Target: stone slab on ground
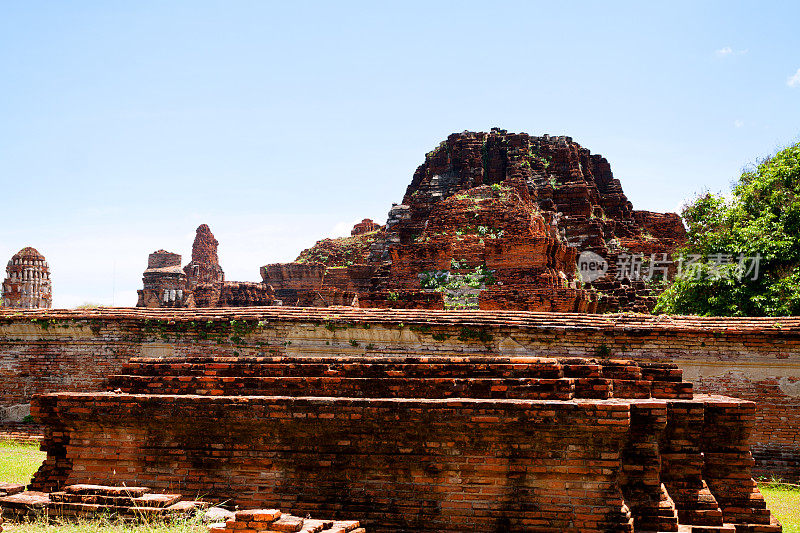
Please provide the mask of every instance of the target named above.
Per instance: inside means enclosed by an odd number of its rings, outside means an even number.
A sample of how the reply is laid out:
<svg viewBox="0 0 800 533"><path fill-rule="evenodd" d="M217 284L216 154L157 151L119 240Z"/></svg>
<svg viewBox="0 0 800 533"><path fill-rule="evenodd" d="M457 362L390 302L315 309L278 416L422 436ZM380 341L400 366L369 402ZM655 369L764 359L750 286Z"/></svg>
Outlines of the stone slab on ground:
<svg viewBox="0 0 800 533"><path fill-rule="evenodd" d="M25 485L21 484L13 483L0 482L0 497L14 495L23 492L25 489Z"/></svg>
<svg viewBox="0 0 800 533"><path fill-rule="evenodd" d="M6 510L11 516L20 517L37 512L46 512L48 516L87 517L98 514L110 514L125 518L174 518L190 515L197 510L206 508L209 504L199 501L181 501L181 496L177 494L165 494L153 493L150 488L85 484L68 485L61 491L49 493L26 491L0 498L0 509Z"/></svg>

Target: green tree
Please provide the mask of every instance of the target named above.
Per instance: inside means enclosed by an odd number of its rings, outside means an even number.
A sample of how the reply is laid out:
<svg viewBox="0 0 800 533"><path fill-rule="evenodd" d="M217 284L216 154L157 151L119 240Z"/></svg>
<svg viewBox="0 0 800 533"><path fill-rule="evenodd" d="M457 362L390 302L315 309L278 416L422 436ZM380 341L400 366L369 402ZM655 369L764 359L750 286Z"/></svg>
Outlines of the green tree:
<svg viewBox="0 0 800 533"><path fill-rule="evenodd" d="M775 316L800 315L800 142L782 150L741 175L729 198L711 194L701 196L683 210L683 216L688 226L688 243L680 252L684 258L701 256L694 269L687 269L684 261L684 271L659 298L656 312L721 316ZM739 261L740 257L759 257L757 278L750 269L755 261Z"/></svg>

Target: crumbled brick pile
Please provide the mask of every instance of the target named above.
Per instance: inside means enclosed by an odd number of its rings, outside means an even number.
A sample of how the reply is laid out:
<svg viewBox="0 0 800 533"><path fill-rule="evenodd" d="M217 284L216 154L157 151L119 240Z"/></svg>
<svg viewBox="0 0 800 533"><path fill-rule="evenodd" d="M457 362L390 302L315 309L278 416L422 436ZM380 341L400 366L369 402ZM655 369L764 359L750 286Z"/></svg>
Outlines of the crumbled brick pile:
<svg viewBox="0 0 800 533"><path fill-rule="evenodd" d="M180 494L159 494L146 487L124 486L108 486L88 484L67 485L63 490L50 493L18 490L0 498L0 507L9 515L19 518L32 513L45 513L49 516L70 517L90 517L98 514L113 515L124 519L143 518L157 518L164 519L190 516L197 510L207 507L205 502L184 500Z"/></svg>
<svg viewBox="0 0 800 533"><path fill-rule="evenodd" d="M280 532L301 533L365 533L366 529L360 527L359 521L320 520L309 518L304 518L280 513L282 511L271 509L238 510L233 518L224 523L212 524L209 529L209 533L276 533Z"/></svg>
<svg viewBox="0 0 800 533"><path fill-rule="evenodd" d="M200 494L246 508L274 505L298 516L359 517L371 531L561 531L573 533L609 531L780 532L752 478L753 459L748 446L755 422L755 403L719 396L695 395L677 366L620 360L564 358L417 355L408 357L374 356L308 357L178 357L133 359L110 384L117 392L48 394L37 399L32 412L47 426L43 447L49 456L32 481L32 489L51 491L92 478L107 484L139 484L186 494ZM247 520L231 529L248 529Z"/></svg>
<svg viewBox="0 0 800 533"><path fill-rule="evenodd" d="M606 159L582 147L568 137L532 136L495 129L488 133L464 132L451 135L427 156L415 172L401 204L392 206L385 228L375 236L359 274L368 269L369 276L347 278L342 276L325 277L321 290L355 290L361 307L431 308L431 301L413 296L421 290L418 274L434 270L452 271L451 262L472 268L481 263L498 270L497 283L483 288L479 302L480 309L510 309L540 311L648 311L654 307L656 292L646 281L618 276L617 258L623 255L672 253L687 237L679 215L634 210ZM585 250L597 253L609 262L608 274L590 284L600 294L592 295L576 284L576 256ZM280 291L295 284L293 271L269 264L261 272L271 274L263 279ZM321 268L336 266L325 253L314 256ZM314 252L338 247L329 238L310 249ZM312 299L301 293L294 303L305 306ZM364 222L353 227L353 236L370 226ZM297 259L309 261L308 250ZM497 199L504 194L514 201Z"/></svg>

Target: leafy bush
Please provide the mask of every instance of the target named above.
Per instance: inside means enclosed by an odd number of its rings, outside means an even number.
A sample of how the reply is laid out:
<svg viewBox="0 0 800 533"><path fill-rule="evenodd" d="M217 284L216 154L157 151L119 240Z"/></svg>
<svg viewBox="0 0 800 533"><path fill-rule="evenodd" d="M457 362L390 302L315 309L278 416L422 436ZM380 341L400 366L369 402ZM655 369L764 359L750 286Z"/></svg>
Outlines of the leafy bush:
<svg viewBox="0 0 800 533"><path fill-rule="evenodd" d="M733 189L730 199L717 195L707 194L698 198L682 211L688 226L688 243L681 252L686 257L693 255L700 258L691 270L685 270L659 298L656 312L725 316L783 316L800 314L800 142L782 150L753 169L744 172ZM750 272L754 264L758 264L758 273ZM755 258L748 265L741 258Z"/></svg>

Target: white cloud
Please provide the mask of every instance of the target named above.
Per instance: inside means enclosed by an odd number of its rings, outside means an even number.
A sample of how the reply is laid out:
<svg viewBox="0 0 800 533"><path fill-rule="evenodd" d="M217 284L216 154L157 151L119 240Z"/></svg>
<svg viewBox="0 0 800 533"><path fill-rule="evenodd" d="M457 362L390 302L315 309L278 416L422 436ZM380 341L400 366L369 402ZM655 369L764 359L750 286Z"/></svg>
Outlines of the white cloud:
<svg viewBox="0 0 800 533"><path fill-rule="evenodd" d="M345 237L349 237L352 229L355 224L360 221L355 220L353 221L341 221L337 223L329 230L327 234L330 238Z"/></svg>
<svg viewBox="0 0 800 533"><path fill-rule="evenodd" d="M734 125L736 128L740 128L744 126L744 122L742 120L738 120L738 119L734 121Z"/></svg>
<svg viewBox="0 0 800 533"><path fill-rule="evenodd" d="M800 87L800 69L797 70L794 75L790 76L787 80L787 85L790 87L797 88L795 87Z"/></svg>
<svg viewBox="0 0 800 533"><path fill-rule="evenodd" d="M722 48L715 51L715 56L722 58L737 55L742 55L747 54L749 50L747 49L734 50L731 46L727 46Z"/></svg>

